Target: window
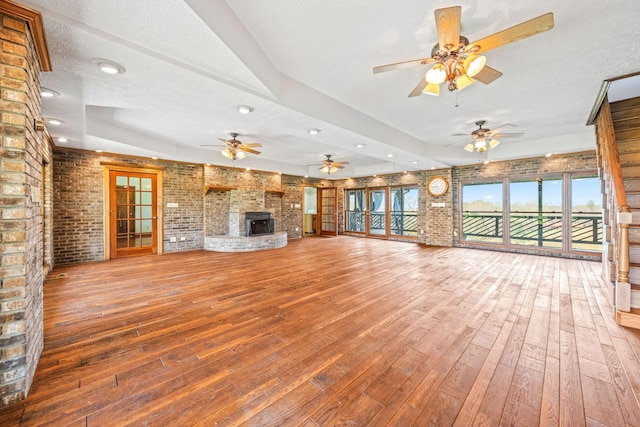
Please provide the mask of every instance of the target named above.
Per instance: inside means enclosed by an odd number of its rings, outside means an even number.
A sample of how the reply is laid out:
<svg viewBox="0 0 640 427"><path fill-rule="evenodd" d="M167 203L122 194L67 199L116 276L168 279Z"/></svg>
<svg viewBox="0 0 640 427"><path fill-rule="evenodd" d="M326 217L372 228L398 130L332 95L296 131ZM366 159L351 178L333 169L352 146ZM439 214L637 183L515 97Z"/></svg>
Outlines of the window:
<svg viewBox="0 0 640 427"><path fill-rule="evenodd" d="M571 246L572 250L577 250L600 251L602 243L602 206L600 194L600 179L596 176L592 176L580 177L572 177L571 184L571 215L572 221L571 234Z"/></svg>
<svg viewBox="0 0 640 427"><path fill-rule="evenodd" d="M502 198L503 186L501 182L495 183L468 184L464 184L462 194L463 199L462 206L462 240L489 243L502 243L503 229L503 207Z"/></svg>
<svg viewBox="0 0 640 427"><path fill-rule="evenodd" d="M602 246L602 205L600 201L600 186L599 177L592 175L565 173L560 176L550 176L541 178L505 179L501 182L473 183L462 183L461 242L470 242L498 244L511 247L532 247L569 252L600 251ZM507 225L502 223L508 219Z"/></svg>
<svg viewBox="0 0 640 427"><path fill-rule="evenodd" d="M365 189L353 189L351 190L346 190L346 199L345 203L346 207L346 232L365 232L365 208L366 204L365 199Z"/></svg>
<svg viewBox="0 0 640 427"><path fill-rule="evenodd" d="M418 187L399 187L391 189L391 195L390 216L391 222L390 226L392 235L401 236L417 236L418 191Z"/></svg>
<svg viewBox="0 0 640 427"><path fill-rule="evenodd" d="M541 179L515 182L511 182L509 186L510 201L509 218L510 244L519 245L561 248L563 235L562 194L562 178L546 178Z"/></svg>

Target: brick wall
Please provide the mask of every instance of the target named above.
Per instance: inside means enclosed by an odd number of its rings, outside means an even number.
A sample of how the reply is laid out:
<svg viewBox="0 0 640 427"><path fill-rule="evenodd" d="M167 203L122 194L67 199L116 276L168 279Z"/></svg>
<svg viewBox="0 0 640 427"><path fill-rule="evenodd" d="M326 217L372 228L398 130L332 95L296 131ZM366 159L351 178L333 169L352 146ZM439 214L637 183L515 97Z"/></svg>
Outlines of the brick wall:
<svg viewBox="0 0 640 427"><path fill-rule="evenodd" d="M50 168L43 166L51 163L51 148L44 134L35 131L35 120L41 120L39 88L39 63L29 29L25 22L0 14L2 50L0 57L0 89L1 95L0 118L0 266L0 407L26 397L43 347L43 281L51 262L50 243L51 233L49 209L50 197Z"/></svg>
<svg viewBox="0 0 640 427"><path fill-rule="evenodd" d="M54 180L53 205L54 227L53 250L56 265L73 264L104 259L104 237L103 164L132 167L163 169L163 178L164 252L200 249L204 246L203 221L203 167L199 165L94 153L86 151L55 149L53 182ZM178 203L178 207L167 207L167 203ZM170 237L176 237L176 242L170 242Z"/></svg>
<svg viewBox="0 0 640 427"><path fill-rule="evenodd" d="M204 166L204 173L205 186L224 187L233 188L229 190L211 189L205 195L204 207L204 219L206 230L205 235L209 237L223 235L240 236L244 235L244 213L248 211L270 211L275 221L276 231L287 231L282 216L282 196L277 193L269 193L268 190L276 192L282 191L282 184L283 176L277 173L257 171L249 171L245 169L210 166Z"/></svg>

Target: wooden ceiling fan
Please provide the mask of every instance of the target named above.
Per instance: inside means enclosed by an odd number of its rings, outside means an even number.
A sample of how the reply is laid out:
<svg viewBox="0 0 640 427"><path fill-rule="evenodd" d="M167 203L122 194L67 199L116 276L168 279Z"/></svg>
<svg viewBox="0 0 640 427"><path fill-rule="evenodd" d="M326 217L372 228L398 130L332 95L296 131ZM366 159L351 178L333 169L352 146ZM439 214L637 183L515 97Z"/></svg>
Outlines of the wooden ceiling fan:
<svg viewBox="0 0 640 427"><path fill-rule="evenodd" d="M434 64L425 76L409 95L409 97L417 96L423 93L438 96L440 92L440 85L444 83L449 91L461 90L477 80L485 84L489 84L500 77L502 73L486 65L486 58L480 54L499 47L552 29L554 25L553 14L550 12L483 38L472 43L464 36L460 35L461 17L461 6L456 6L434 10L438 39L431 53L431 57L378 66L373 68L373 74L427 64Z"/></svg>
<svg viewBox="0 0 640 427"><path fill-rule="evenodd" d="M246 157L245 152L258 155L262 152L252 149L255 148L262 147L262 145L258 143L250 143L246 144L236 139L239 134L237 133L230 133L233 139L230 140L221 138L217 138L225 143L224 148L221 152L227 159L233 160L242 159ZM204 146L222 146L220 145L201 145Z"/></svg>
<svg viewBox="0 0 640 427"><path fill-rule="evenodd" d="M511 124L505 124L493 130L487 128L483 128L486 122L485 120L479 120L474 123L479 127L470 133L472 134L453 134L453 136L469 136L465 141L468 141L464 148L467 151L471 152L475 151L482 153L491 148L495 148L500 143L500 139L507 138L514 138L521 137L524 133L511 133L497 132L502 128L506 126L515 126Z"/></svg>
<svg viewBox="0 0 640 427"><path fill-rule="evenodd" d="M331 154L325 154L326 158L323 162L321 167L319 168L321 172L329 174L336 172L339 169L343 169L344 167L343 165L349 164L349 162L337 162L331 159Z"/></svg>

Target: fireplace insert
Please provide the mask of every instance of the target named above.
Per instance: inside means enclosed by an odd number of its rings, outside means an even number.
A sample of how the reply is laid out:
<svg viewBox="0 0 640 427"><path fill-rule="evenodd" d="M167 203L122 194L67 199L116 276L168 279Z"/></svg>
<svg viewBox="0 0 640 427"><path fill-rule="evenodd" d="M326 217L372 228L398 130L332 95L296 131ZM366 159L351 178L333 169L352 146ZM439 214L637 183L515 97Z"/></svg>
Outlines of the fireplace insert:
<svg viewBox="0 0 640 427"><path fill-rule="evenodd" d="M271 218L271 212L245 212L245 236L252 236L274 234L274 219Z"/></svg>

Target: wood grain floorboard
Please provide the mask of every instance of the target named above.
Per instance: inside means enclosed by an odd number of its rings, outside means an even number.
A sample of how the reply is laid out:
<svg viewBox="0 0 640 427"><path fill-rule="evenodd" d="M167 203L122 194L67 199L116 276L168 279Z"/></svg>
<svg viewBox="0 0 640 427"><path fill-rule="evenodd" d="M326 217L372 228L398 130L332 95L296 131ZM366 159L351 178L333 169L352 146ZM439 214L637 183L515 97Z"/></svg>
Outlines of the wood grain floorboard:
<svg viewBox="0 0 640 427"><path fill-rule="evenodd" d="M640 332L616 326L609 300L611 290L601 277L601 265L595 262L457 248L442 248L372 239L340 237L298 239L281 249L249 253L181 252L54 268L44 284L44 350L27 399L0 409L0 426L359 426L640 425Z"/></svg>

